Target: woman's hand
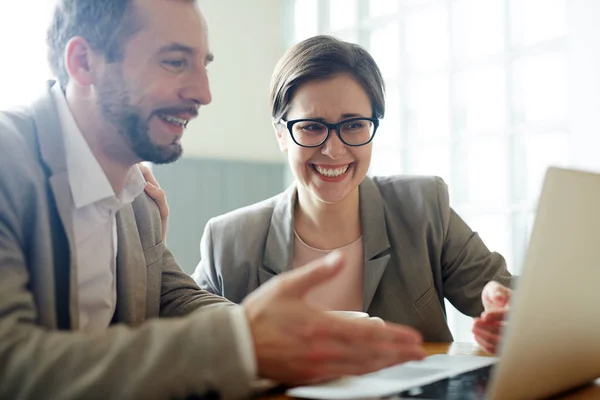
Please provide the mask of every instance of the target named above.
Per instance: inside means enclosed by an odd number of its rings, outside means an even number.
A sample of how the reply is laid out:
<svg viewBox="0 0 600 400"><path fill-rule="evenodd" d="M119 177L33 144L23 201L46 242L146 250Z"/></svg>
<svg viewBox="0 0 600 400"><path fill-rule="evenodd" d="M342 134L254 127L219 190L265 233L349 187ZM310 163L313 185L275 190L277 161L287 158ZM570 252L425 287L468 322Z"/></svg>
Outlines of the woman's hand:
<svg viewBox="0 0 600 400"><path fill-rule="evenodd" d="M472 331L474 333L476 342L485 350L493 354L497 353L502 331L504 327L512 295L512 291L508 288L495 281L490 281L484 288L482 292L482 300L484 307L484 311L480 317L474 319L474 325Z"/></svg>
<svg viewBox="0 0 600 400"><path fill-rule="evenodd" d="M169 208L168 205L165 192L161 189L158 183L148 167L140 163L138 165L146 181L145 191L151 199L152 198L158 207L160 215L162 227L162 238L163 242L166 242L166 237L168 225Z"/></svg>

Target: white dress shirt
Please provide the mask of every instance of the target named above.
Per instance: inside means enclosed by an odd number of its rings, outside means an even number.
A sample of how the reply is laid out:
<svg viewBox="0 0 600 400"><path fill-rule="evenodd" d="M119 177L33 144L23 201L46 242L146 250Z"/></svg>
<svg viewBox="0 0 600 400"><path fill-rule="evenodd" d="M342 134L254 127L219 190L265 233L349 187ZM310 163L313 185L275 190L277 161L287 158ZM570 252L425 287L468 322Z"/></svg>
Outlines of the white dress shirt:
<svg viewBox="0 0 600 400"><path fill-rule="evenodd" d="M52 89L52 95L58 110L59 119L63 134L68 174L68 179L74 206L72 211L77 272L79 307L79 327L81 331L92 334L100 333L107 329L113 317L116 306L116 262L117 248L116 213L123 206L130 203L144 191L145 181L138 167L133 165L128 172L123 190L116 195L104 172L91 151L76 123L60 86L56 84ZM251 334L243 308L237 306L230 315L245 370L252 377L256 376L256 363Z"/></svg>
<svg viewBox="0 0 600 400"><path fill-rule="evenodd" d="M116 213L122 206L132 202L144 189L145 181L137 165L129 170L124 188L120 193L116 194L80 131L71 113L63 93L59 85L54 85L52 92L58 111L64 141L69 184L73 200L74 207L72 211L76 260L78 268L77 275L79 310L79 326L82 331L88 333L98 333L104 331L109 325L116 309L116 258L117 250Z"/></svg>

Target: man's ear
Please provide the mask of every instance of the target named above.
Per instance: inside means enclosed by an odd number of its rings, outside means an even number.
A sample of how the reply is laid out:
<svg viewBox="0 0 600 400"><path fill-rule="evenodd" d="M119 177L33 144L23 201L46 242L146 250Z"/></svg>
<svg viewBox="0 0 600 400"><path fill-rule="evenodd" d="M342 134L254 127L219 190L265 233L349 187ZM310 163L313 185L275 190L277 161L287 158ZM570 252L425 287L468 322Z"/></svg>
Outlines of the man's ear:
<svg viewBox="0 0 600 400"><path fill-rule="evenodd" d="M281 152L286 153L287 153L288 149L288 143L289 137L288 133L287 128L286 126L280 123L274 123L273 125L278 144Z"/></svg>
<svg viewBox="0 0 600 400"><path fill-rule="evenodd" d="M88 42L83 38L78 36L70 39L65 47L64 58L65 67L68 73L70 82L71 80L82 86L88 86L95 83L95 80L98 72L97 70L100 59L92 49Z"/></svg>

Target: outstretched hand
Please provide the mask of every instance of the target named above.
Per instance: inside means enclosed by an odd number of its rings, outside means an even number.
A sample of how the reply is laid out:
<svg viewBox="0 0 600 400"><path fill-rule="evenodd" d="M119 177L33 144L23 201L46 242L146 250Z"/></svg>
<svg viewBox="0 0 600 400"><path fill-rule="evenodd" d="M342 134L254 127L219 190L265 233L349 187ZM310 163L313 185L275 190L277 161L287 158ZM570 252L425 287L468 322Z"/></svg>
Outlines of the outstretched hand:
<svg viewBox="0 0 600 400"><path fill-rule="evenodd" d="M243 303L253 337L259 376L287 384L299 384L319 382L344 376L364 374L407 361L424 359L421 334L411 328L390 323L382 324L367 323L358 319L344 319L309 307L304 300L306 293L314 286L336 276L344 266L345 260L341 254L332 254L325 258L273 278L249 295Z"/></svg>

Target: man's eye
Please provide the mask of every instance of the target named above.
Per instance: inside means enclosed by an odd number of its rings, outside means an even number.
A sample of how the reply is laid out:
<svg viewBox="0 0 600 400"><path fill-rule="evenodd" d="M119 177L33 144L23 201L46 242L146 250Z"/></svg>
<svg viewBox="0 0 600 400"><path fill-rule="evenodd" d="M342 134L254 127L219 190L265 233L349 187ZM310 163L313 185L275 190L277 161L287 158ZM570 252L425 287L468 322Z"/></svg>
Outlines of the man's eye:
<svg viewBox="0 0 600 400"><path fill-rule="evenodd" d="M172 59L168 60L164 60L162 64L171 69L180 69L186 66L186 60L184 59Z"/></svg>

